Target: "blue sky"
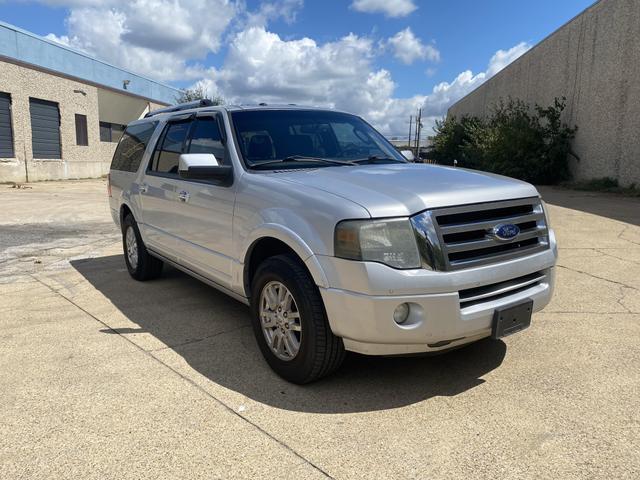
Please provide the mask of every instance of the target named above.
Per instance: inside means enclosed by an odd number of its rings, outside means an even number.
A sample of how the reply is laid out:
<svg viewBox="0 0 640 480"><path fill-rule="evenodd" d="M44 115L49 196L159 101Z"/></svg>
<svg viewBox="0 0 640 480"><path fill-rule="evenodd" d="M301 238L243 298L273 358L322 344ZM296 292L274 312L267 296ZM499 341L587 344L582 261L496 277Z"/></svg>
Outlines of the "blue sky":
<svg viewBox="0 0 640 480"><path fill-rule="evenodd" d="M517 2L506 0L465 1L407 0L243 0L46 0L34 2L0 0L0 19L25 29L82 50L105 60L180 87L187 87L199 82L214 94L220 94L230 101L274 101L327 105L360 113L389 135L402 135L408 114L424 104L428 124L444 114L451 103L481 83L591 4L590 0L537 0L533 2Z"/></svg>

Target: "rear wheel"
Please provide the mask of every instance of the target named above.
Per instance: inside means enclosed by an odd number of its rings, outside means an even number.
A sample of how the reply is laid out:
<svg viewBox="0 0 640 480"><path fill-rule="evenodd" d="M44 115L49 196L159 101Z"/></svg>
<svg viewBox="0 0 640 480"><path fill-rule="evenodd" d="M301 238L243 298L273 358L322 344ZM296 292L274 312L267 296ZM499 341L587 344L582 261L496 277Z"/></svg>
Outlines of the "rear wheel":
<svg viewBox="0 0 640 480"><path fill-rule="evenodd" d="M252 317L255 336L262 353L271 368L282 377L291 382L301 384L316 380L333 372L340 366L345 356L345 352L342 340L334 335L329 326L320 293L306 269L292 255L277 255L266 260L258 267L252 283Z"/></svg>
<svg viewBox="0 0 640 480"><path fill-rule="evenodd" d="M149 254L141 238L138 227L132 215L128 213L125 217L122 224L123 242L123 246L125 261L130 275L136 280L143 281L158 278L161 274L163 266L163 262Z"/></svg>

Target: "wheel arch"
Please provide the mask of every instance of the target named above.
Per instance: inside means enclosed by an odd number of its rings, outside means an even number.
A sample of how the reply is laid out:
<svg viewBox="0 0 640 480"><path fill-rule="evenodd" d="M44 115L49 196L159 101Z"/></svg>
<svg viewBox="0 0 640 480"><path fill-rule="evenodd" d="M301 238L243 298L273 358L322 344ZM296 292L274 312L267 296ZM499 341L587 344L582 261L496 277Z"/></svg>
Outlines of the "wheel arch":
<svg viewBox="0 0 640 480"><path fill-rule="evenodd" d="M120 226L122 229L123 222L125 217L129 214L133 216L135 221L135 216L131 207L125 203L122 203L119 210L119 218Z"/></svg>
<svg viewBox="0 0 640 480"><path fill-rule="evenodd" d="M293 232L287 230L282 227L271 227L263 230L260 234L254 235L244 257L243 270L243 286L247 297L251 297L251 283L258 266L269 257L282 254L289 254L297 258L306 269L315 283L322 288L327 286L326 276L314 254L305 242Z"/></svg>

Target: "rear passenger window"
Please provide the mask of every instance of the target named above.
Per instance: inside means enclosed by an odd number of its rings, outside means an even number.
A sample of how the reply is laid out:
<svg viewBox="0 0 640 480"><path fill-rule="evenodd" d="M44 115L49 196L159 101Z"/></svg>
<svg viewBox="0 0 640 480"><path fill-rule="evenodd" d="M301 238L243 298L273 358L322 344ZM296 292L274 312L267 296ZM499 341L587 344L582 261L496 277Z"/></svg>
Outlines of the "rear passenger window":
<svg viewBox="0 0 640 480"><path fill-rule="evenodd" d="M187 152L190 153L209 153L213 154L221 165L225 163L225 148L222 142L219 125L215 117L202 117L197 119L192 130L189 146Z"/></svg>
<svg viewBox="0 0 640 480"><path fill-rule="evenodd" d="M127 127L116 149L110 169L131 172L135 172L138 170L148 143L157 125L157 122L147 122L142 124L132 125Z"/></svg>
<svg viewBox="0 0 640 480"><path fill-rule="evenodd" d="M151 170L160 173L173 174L178 175L179 156L183 151L183 147L192 121L184 121L180 122L170 123L165 130L163 137L159 143L154 154Z"/></svg>

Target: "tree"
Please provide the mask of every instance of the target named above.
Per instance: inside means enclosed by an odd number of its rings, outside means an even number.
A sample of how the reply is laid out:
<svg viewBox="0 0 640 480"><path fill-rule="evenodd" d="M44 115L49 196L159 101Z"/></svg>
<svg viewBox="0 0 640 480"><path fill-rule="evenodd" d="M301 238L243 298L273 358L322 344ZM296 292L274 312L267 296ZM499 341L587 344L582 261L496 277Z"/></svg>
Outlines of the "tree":
<svg viewBox="0 0 640 480"><path fill-rule="evenodd" d="M463 117L459 120L453 117L437 122L429 156L440 163L451 164L455 158L458 162L459 166L493 172L540 184L553 184L570 178L568 156L573 154L571 150L571 142L575 135L577 127L569 127L560 120L566 105L566 100L556 98L551 106L544 108L536 104L531 108L522 101L509 98L494 104L487 118L471 117Z"/></svg>
<svg viewBox="0 0 640 480"><path fill-rule="evenodd" d="M187 103L193 101L204 99L210 100L214 105L222 105L225 103L223 97L219 96L212 96L208 94L204 85L200 84L196 84L194 87L185 89L181 91L180 95L176 97L176 103L178 104Z"/></svg>

